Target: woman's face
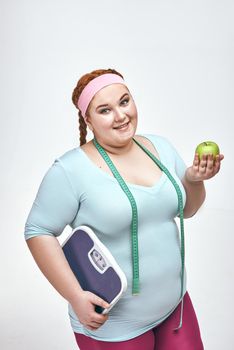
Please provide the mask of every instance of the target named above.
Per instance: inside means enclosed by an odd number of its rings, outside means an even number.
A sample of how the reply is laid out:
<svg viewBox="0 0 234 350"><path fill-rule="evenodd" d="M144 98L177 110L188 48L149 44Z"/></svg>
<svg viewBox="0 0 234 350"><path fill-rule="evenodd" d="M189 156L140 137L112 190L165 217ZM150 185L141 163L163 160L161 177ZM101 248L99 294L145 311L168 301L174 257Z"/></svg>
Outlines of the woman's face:
<svg viewBox="0 0 234 350"><path fill-rule="evenodd" d="M90 128L93 132L96 139L104 145L115 146L123 146L134 136L137 125L137 111L135 103L129 91L125 85L115 83L117 84L112 84L103 88L95 94L89 106L87 113L86 121Z"/></svg>

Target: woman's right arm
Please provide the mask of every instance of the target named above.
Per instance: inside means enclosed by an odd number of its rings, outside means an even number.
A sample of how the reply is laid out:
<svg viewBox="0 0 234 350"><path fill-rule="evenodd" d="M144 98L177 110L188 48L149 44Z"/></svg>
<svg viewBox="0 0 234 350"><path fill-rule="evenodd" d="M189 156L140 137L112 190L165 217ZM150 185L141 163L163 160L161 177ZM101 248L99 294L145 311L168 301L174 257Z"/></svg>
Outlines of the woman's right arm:
<svg viewBox="0 0 234 350"><path fill-rule="evenodd" d="M95 310L95 304L104 308L108 308L109 304L94 294L83 290L78 282L69 265L66 259L62 249L58 241L55 237L48 235L41 235L28 239L27 242L28 246L38 266L47 279L53 286L71 305L79 320L87 329L94 330L98 329L107 319L107 315L98 314Z"/></svg>

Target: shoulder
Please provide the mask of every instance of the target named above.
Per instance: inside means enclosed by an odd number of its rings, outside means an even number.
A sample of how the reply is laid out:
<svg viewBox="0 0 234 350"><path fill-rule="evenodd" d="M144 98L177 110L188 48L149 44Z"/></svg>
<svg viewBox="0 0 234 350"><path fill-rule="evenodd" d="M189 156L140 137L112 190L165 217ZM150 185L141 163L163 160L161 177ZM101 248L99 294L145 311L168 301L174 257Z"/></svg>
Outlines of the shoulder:
<svg viewBox="0 0 234 350"><path fill-rule="evenodd" d="M68 163L73 161L77 158L79 153L79 148L81 147L75 147L75 148L65 151L64 153L57 157L56 156L56 160L60 161L64 163Z"/></svg>
<svg viewBox="0 0 234 350"><path fill-rule="evenodd" d="M64 189L70 189L77 199L79 197L80 193L81 186L80 185L85 177L87 172L87 163L80 147L77 147L72 149L68 150L59 156L55 157L53 162L45 174L42 181L43 187L50 190L54 188L54 192L56 192L58 188L62 191Z"/></svg>
<svg viewBox="0 0 234 350"><path fill-rule="evenodd" d="M174 146L169 139L163 136L155 134L142 134L140 135L135 135L138 137L137 141L141 142L141 140L146 139L148 143L151 143L151 150L153 146L154 147L162 160L167 164L183 163L184 164L180 155L177 150ZM147 148L147 144L143 144L146 146Z"/></svg>
<svg viewBox="0 0 234 350"><path fill-rule="evenodd" d="M61 155L55 158L54 164L62 166L65 169L69 169L75 166L75 168L78 164L82 164L83 160L83 156L82 151L80 147L75 147L75 148L68 150Z"/></svg>
<svg viewBox="0 0 234 350"><path fill-rule="evenodd" d="M79 176L79 179L86 170L86 166L85 159L80 148L81 147L78 147L68 150L59 156L56 157L48 170L46 174L46 178L50 178L55 180L55 182L57 178L61 179L65 179L66 178L69 182L73 182L73 180Z"/></svg>
<svg viewBox="0 0 234 350"><path fill-rule="evenodd" d="M143 133L145 134L140 134L135 136L135 139L136 137L137 141L142 142L145 146L149 146L153 144L153 145L156 149L160 149L160 150L164 149L168 150L173 148L172 144L171 143L166 137L156 134L148 134Z"/></svg>

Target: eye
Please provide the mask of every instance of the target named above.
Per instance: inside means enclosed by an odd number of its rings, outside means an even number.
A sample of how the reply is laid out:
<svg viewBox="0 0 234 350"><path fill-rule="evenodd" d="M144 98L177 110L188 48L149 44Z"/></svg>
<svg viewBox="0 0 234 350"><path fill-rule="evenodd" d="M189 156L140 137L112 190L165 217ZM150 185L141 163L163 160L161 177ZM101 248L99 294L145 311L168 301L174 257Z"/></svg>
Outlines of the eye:
<svg viewBox="0 0 234 350"><path fill-rule="evenodd" d="M129 101L129 98L125 98L125 99L121 101L122 106L123 105L127 105Z"/></svg>
<svg viewBox="0 0 234 350"><path fill-rule="evenodd" d="M105 109L101 109L100 112L101 114L105 114L110 110L107 108L103 108Z"/></svg>

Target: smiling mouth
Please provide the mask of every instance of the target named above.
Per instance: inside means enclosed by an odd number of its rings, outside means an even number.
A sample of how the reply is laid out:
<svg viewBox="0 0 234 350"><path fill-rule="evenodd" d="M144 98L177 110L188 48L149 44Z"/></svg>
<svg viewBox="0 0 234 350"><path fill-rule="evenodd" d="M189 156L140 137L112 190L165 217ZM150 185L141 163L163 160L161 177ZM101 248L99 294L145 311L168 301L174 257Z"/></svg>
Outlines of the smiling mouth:
<svg viewBox="0 0 234 350"><path fill-rule="evenodd" d="M121 129L125 127L130 123L128 122L126 123L121 125L117 127L114 127L114 129Z"/></svg>

